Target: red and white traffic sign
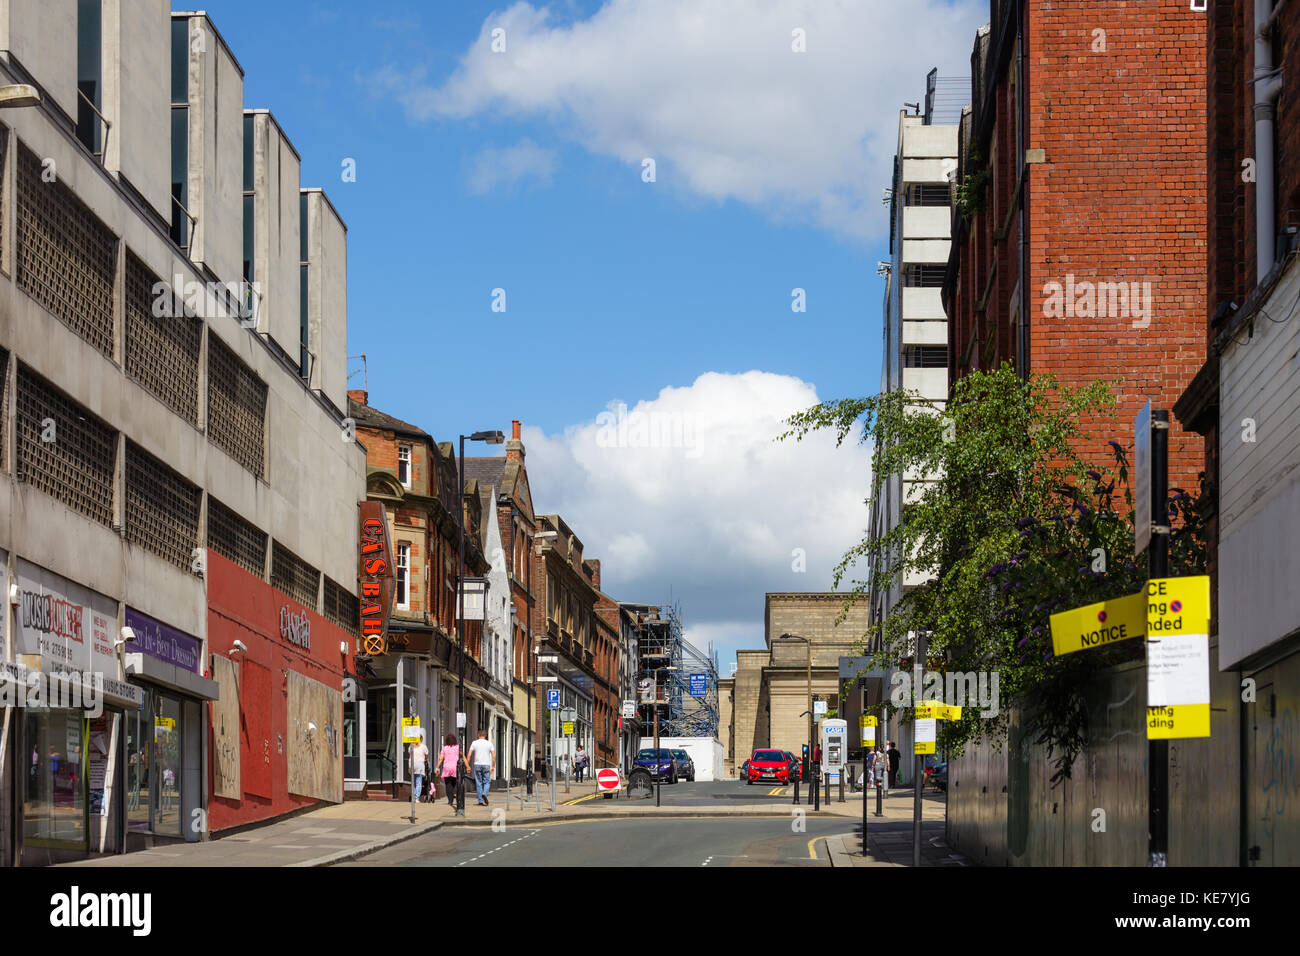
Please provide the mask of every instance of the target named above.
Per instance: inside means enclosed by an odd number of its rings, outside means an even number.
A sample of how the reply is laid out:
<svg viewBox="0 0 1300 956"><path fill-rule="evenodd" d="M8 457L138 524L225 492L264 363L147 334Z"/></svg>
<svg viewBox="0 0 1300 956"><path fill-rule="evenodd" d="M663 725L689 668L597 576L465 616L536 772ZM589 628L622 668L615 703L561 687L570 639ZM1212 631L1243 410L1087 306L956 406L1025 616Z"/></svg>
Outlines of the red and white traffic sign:
<svg viewBox="0 0 1300 956"><path fill-rule="evenodd" d="M613 791L619 789L621 783L618 769L609 768L605 768L596 771L596 782L600 791Z"/></svg>

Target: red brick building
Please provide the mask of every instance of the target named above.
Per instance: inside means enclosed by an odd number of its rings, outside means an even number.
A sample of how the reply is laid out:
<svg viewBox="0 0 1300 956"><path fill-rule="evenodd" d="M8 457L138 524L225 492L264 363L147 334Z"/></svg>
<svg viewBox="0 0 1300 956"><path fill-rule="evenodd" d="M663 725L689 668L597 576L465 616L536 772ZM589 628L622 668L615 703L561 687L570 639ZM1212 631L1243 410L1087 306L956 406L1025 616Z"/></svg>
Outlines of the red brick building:
<svg viewBox="0 0 1300 956"><path fill-rule="evenodd" d="M1211 662L1214 693L1211 733L1232 743L1214 752L1215 771L1242 785L1219 788L1201 825L1205 833L1231 833L1214 863L1293 866L1300 862L1300 804L1300 782L1288 775L1283 744L1300 709L1300 595L1294 585L1300 573L1300 392L1295 385L1300 344L1300 5L1272 0L1220 0L1207 11L1207 305L1200 321L1209 357L1173 409L1180 423L1204 436L1204 466L1216 492L1209 523L1212 591Z"/></svg>
<svg viewBox="0 0 1300 956"><path fill-rule="evenodd" d="M949 322L949 365L952 378L1009 361L1024 372L1054 371L1066 385L1119 379L1117 422L1097 431L1095 453L1103 456L1106 439L1130 437L1133 417L1148 396L1156 407L1170 407L1204 360L1205 264L1205 14L1189 10L1189 4L1144 0L1119 5L1105 0L990 0L990 24L978 33L972 57L972 103L961 122L957 208L944 299ZM1201 458L1193 437L1181 432L1171 438L1171 468L1176 483L1194 481Z"/></svg>
<svg viewBox="0 0 1300 956"><path fill-rule="evenodd" d="M457 731L455 720L459 701L459 637L456 626L456 582L459 547L459 509L464 509L466 532L466 576L484 576L489 566L482 547L482 513L479 495L461 493L453 444L437 442L423 429L370 407L365 391L349 391L349 415L355 424L356 439L367 449L367 500L383 502L388 518L396 581L387 655L359 660L361 676L366 677L366 699L355 705L355 752L344 767L348 796L390 794L403 799L409 776L401 735L402 719L418 718L427 743ZM487 727L491 709L501 703L493 698L491 677L482 665L482 621L465 621L465 707L468 737Z"/></svg>

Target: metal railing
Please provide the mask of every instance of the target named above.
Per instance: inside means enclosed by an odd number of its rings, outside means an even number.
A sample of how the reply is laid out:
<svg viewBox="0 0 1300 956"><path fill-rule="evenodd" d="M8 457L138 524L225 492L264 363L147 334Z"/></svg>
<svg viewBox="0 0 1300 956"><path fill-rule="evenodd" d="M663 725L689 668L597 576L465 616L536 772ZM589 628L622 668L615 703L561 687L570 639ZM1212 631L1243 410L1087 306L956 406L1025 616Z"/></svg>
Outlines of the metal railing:
<svg viewBox="0 0 1300 956"><path fill-rule="evenodd" d="M98 152L91 147L91 151L103 164L112 124L82 91L78 88L78 94L80 98L103 124L104 128L102 141Z"/></svg>

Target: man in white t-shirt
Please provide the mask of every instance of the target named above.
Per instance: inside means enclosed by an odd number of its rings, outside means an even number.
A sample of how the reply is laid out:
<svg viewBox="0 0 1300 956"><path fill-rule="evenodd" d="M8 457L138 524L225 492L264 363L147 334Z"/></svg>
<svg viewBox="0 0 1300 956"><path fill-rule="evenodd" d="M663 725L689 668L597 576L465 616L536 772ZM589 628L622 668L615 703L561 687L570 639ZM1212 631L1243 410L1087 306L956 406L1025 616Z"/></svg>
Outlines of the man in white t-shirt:
<svg viewBox="0 0 1300 956"><path fill-rule="evenodd" d="M495 756L494 749L487 738L487 732L484 730L479 732L479 737L468 747L468 756L474 778L477 794L478 805L483 806L488 804L487 796L491 780L492 768L495 764Z"/></svg>
<svg viewBox="0 0 1300 956"><path fill-rule="evenodd" d="M423 779L430 753L421 735L421 739L410 747L410 757L413 789L416 799L423 801Z"/></svg>

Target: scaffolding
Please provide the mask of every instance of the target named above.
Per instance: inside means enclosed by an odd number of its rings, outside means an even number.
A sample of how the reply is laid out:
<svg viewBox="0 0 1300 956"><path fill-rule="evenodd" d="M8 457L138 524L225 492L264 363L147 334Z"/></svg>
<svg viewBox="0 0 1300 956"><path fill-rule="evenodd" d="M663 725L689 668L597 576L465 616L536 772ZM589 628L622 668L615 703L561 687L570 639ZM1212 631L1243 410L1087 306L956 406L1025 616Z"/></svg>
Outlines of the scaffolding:
<svg viewBox="0 0 1300 956"><path fill-rule="evenodd" d="M673 604L660 607L640 606L637 611L638 637L638 710L642 727L647 731L653 727L657 710L660 737L698 737L717 738L719 721L718 672L716 653L711 642L706 654L684 639L679 608Z"/></svg>

